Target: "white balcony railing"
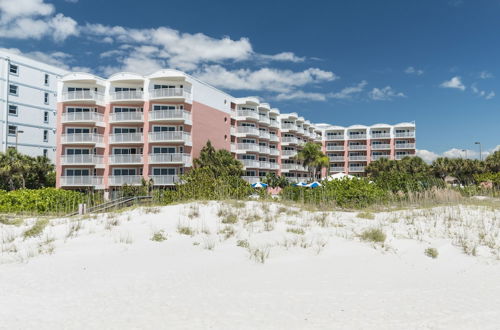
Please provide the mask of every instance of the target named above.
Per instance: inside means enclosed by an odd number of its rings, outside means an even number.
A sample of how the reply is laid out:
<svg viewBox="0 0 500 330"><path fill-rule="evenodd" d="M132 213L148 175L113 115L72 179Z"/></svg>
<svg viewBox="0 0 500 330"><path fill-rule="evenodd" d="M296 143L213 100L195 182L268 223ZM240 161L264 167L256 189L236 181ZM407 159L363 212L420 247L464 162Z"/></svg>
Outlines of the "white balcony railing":
<svg viewBox="0 0 500 330"><path fill-rule="evenodd" d="M101 134L89 133L75 133L71 134L63 134L61 135L61 139L63 144L90 144L103 143L103 137Z"/></svg>
<svg viewBox="0 0 500 330"><path fill-rule="evenodd" d="M260 163L259 168L264 169L270 169L271 165L272 164L266 161L260 161Z"/></svg>
<svg viewBox="0 0 500 330"><path fill-rule="evenodd" d="M270 120L269 117L265 116L263 116L259 115L259 123L265 124L269 125L270 124Z"/></svg>
<svg viewBox="0 0 500 330"><path fill-rule="evenodd" d="M389 150L391 149L391 145L389 144L372 144L371 149L374 150Z"/></svg>
<svg viewBox="0 0 500 330"><path fill-rule="evenodd" d="M187 111L183 110L155 110L149 112L149 120L152 121L182 121L186 122L191 123L191 113Z"/></svg>
<svg viewBox="0 0 500 330"><path fill-rule="evenodd" d="M189 144L191 143L191 136L189 133L182 131L164 131L162 132L150 132L149 135L149 140L152 142L179 142Z"/></svg>
<svg viewBox="0 0 500 330"><path fill-rule="evenodd" d="M330 163L331 162L344 162L345 159L344 156L329 156Z"/></svg>
<svg viewBox="0 0 500 330"><path fill-rule="evenodd" d="M149 91L150 98L156 98L154 99L163 98L183 98L190 99L191 95L190 92L187 91L183 88L161 88L159 89L154 89Z"/></svg>
<svg viewBox="0 0 500 330"><path fill-rule="evenodd" d="M280 128L280 124L275 118L274 120L270 120L270 127L275 128Z"/></svg>
<svg viewBox="0 0 500 330"><path fill-rule="evenodd" d="M415 136L415 132L397 132L394 134L396 138L414 138Z"/></svg>
<svg viewBox="0 0 500 330"><path fill-rule="evenodd" d="M367 137L367 135L365 134L350 134L349 137L349 139L353 140L360 139L366 139Z"/></svg>
<svg viewBox="0 0 500 330"><path fill-rule="evenodd" d="M61 119L63 123L84 122L102 123L104 118L103 114L95 112L91 111L93 112L67 112L63 113Z"/></svg>
<svg viewBox="0 0 500 330"><path fill-rule="evenodd" d="M269 154L273 156L278 156L279 154L279 150L275 148L270 148L269 150Z"/></svg>
<svg viewBox="0 0 500 330"><path fill-rule="evenodd" d="M270 134L269 140L272 142L279 142L279 137L275 134Z"/></svg>
<svg viewBox="0 0 500 330"><path fill-rule="evenodd" d="M116 134L111 134L109 135L110 141L110 143L114 144L117 143L143 143L143 133L118 133Z"/></svg>
<svg viewBox="0 0 500 330"><path fill-rule="evenodd" d="M236 113L237 116L240 117L249 118L257 120L259 120L259 115L256 111L248 110L238 110Z"/></svg>
<svg viewBox="0 0 500 330"><path fill-rule="evenodd" d="M63 186L99 186L103 184L103 177L101 176L61 176L60 179L60 185Z"/></svg>
<svg viewBox="0 0 500 330"><path fill-rule="evenodd" d="M258 160L250 159L240 159L240 160L245 168L259 168L260 166L260 162Z"/></svg>
<svg viewBox="0 0 500 330"><path fill-rule="evenodd" d="M371 159L374 161L384 158L389 159L390 157L390 155L373 155L372 154Z"/></svg>
<svg viewBox="0 0 500 330"><path fill-rule="evenodd" d="M296 144L298 143L298 139L294 137L282 137L282 144Z"/></svg>
<svg viewBox="0 0 500 330"><path fill-rule="evenodd" d="M342 166L333 166L335 167L330 167L330 172L344 172L344 167Z"/></svg>
<svg viewBox="0 0 500 330"><path fill-rule="evenodd" d="M109 156L109 160L110 164L141 164L143 163L143 159L142 155L138 154L114 154Z"/></svg>
<svg viewBox="0 0 500 330"><path fill-rule="evenodd" d="M259 152L259 145L254 143L237 143L237 150L240 151L250 151Z"/></svg>
<svg viewBox="0 0 500 330"><path fill-rule="evenodd" d="M152 179L154 185L173 185L180 181L180 179L178 175L153 175L149 177Z"/></svg>
<svg viewBox="0 0 500 330"><path fill-rule="evenodd" d="M335 145L331 146L333 145L327 145L326 148L327 151L344 151L344 147L343 145L337 146Z"/></svg>
<svg viewBox="0 0 500 330"><path fill-rule="evenodd" d="M259 133L259 137L262 139L266 139L266 140L270 139L270 134L269 132L260 130Z"/></svg>
<svg viewBox="0 0 500 330"><path fill-rule="evenodd" d="M144 118L144 116L143 112L138 111L136 112L125 112L111 113L110 116L110 122L114 123L119 122L143 122Z"/></svg>
<svg viewBox="0 0 500 330"><path fill-rule="evenodd" d="M349 150L366 150L367 148L367 146L365 145L349 145Z"/></svg>
<svg viewBox="0 0 500 330"><path fill-rule="evenodd" d="M349 156L349 160L352 161L365 161L367 160L367 156Z"/></svg>
<svg viewBox="0 0 500 330"><path fill-rule="evenodd" d="M372 139L379 138L390 138L391 136L391 134L389 133L371 133L371 137Z"/></svg>
<svg viewBox="0 0 500 330"><path fill-rule="evenodd" d="M297 151L295 150L282 150L282 156L285 157L292 157L297 155Z"/></svg>
<svg viewBox="0 0 500 330"><path fill-rule="evenodd" d="M179 153L151 153L153 154L149 154L149 162L152 164L184 164L188 167L191 163L191 155L187 154Z"/></svg>
<svg viewBox="0 0 500 330"><path fill-rule="evenodd" d="M396 160L400 160L406 157L413 157L416 155L414 154L396 154L395 157Z"/></svg>
<svg viewBox="0 0 500 330"><path fill-rule="evenodd" d="M103 156L99 155L89 154L79 154L77 155L62 155L61 158L61 165L98 165L103 164Z"/></svg>
<svg viewBox="0 0 500 330"><path fill-rule="evenodd" d="M281 125L281 129L284 130L297 130L297 126L293 124L288 123L284 123Z"/></svg>
<svg viewBox="0 0 500 330"><path fill-rule="evenodd" d="M343 135L328 135L328 133L326 139L329 140L344 140L345 138L345 136ZM312 135L311 133L311 137L314 137L313 133Z"/></svg>
<svg viewBox="0 0 500 330"><path fill-rule="evenodd" d="M236 130L236 133L239 134L250 135L259 136L259 129L255 127L249 126L238 126Z"/></svg>
<svg viewBox="0 0 500 330"><path fill-rule="evenodd" d="M110 97L112 101L131 100L143 100L144 95L143 91L137 90L131 90L129 91L122 91L114 92L110 94Z"/></svg>
<svg viewBox="0 0 500 330"><path fill-rule="evenodd" d="M105 96L101 93L93 91L87 90L89 91L86 90L82 91L76 91L64 92L62 95L62 100L65 101L103 101Z"/></svg>
<svg viewBox="0 0 500 330"><path fill-rule="evenodd" d="M274 170L278 170L279 168L279 164L274 162L269 162L269 169Z"/></svg>
<svg viewBox="0 0 500 330"><path fill-rule="evenodd" d="M139 185L142 183L142 179L143 177L139 175L118 175L116 176L109 176L108 179L108 184L112 186L131 185Z"/></svg>
<svg viewBox="0 0 500 330"><path fill-rule="evenodd" d="M349 172L363 172L365 171L365 167L363 166L352 166L350 167L349 168Z"/></svg>
<svg viewBox="0 0 500 330"><path fill-rule="evenodd" d="M259 153L265 154L269 154L270 152L270 148L266 146L259 146Z"/></svg>
<svg viewBox="0 0 500 330"><path fill-rule="evenodd" d="M396 149L415 149L415 143L396 143L395 146Z"/></svg>

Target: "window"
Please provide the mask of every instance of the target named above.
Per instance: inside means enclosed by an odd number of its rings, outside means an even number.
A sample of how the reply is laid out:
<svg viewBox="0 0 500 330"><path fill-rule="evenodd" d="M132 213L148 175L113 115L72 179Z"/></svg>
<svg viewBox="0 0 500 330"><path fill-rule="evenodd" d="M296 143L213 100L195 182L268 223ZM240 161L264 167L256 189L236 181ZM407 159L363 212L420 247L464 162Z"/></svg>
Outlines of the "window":
<svg viewBox="0 0 500 330"><path fill-rule="evenodd" d="M44 130L43 133L43 140L44 142L48 142L48 130Z"/></svg>
<svg viewBox="0 0 500 330"><path fill-rule="evenodd" d="M48 111L44 111L44 116L43 114L44 123L49 123L49 113Z"/></svg>
<svg viewBox="0 0 500 330"><path fill-rule="evenodd" d="M176 168L154 168L153 171L153 175L157 176L158 175L175 175L176 173Z"/></svg>
<svg viewBox="0 0 500 330"><path fill-rule="evenodd" d="M66 131L67 134L88 134L90 133L90 129L88 128L67 128Z"/></svg>
<svg viewBox="0 0 500 330"><path fill-rule="evenodd" d="M136 175L136 169L113 169L113 174L114 176L129 175Z"/></svg>
<svg viewBox="0 0 500 330"><path fill-rule="evenodd" d="M9 94L13 95L18 96L18 86L16 85L11 85L13 84L9 85Z"/></svg>
<svg viewBox="0 0 500 330"><path fill-rule="evenodd" d="M16 135L17 130L17 126L9 125L8 130L8 134L12 136L12 135Z"/></svg>
<svg viewBox="0 0 500 330"><path fill-rule="evenodd" d="M49 104L49 93L45 92L44 95L44 102L45 104Z"/></svg>
<svg viewBox="0 0 500 330"><path fill-rule="evenodd" d="M48 150L47 149L43 149L43 157L47 158L48 156Z"/></svg>
<svg viewBox="0 0 500 330"><path fill-rule="evenodd" d="M9 71L11 74L18 75L18 66L16 65L10 64L9 69Z"/></svg>
<svg viewBox="0 0 500 330"><path fill-rule="evenodd" d="M67 169L66 172L66 176L89 176L90 174L90 173L89 169Z"/></svg>
<svg viewBox="0 0 500 330"><path fill-rule="evenodd" d="M45 85L49 85L49 74L45 74L44 77L44 83Z"/></svg>
<svg viewBox="0 0 500 330"><path fill-rule="evenodd" d="M17 116L18 114L18 106L16 105L9 105L8 112L9 110L9 115L12 115Z"/></svg>

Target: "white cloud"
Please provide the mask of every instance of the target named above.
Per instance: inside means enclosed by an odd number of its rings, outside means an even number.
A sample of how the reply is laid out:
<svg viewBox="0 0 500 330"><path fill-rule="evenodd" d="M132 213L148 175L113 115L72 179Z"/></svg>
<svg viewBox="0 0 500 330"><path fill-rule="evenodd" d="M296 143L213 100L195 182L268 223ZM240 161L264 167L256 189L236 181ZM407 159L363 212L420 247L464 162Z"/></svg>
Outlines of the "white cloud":
<svg viewBox="0 0 500 330"><path fill-rule="evenodd" d="M289 70L284 70L268 68L264 68L254 71L247 69L229 70L219 65L213 65L211 66L206 66L200 71L194 73L195 76L204 81L215 86L231 90L244 90L267 91L286 93L294 91L296 87L301 87L310 84L334 80L338 77L332 72L323 70L316 68L310 68L300 72L296 72Z"/></svg>
<svg viewBox="0 0 500 330"><path fill-rule="evenodd" d="M473 83L471 87L472 92L477 95L486 99L487 100L493 99L495 96L495 92L493 91L488 92L483 90L479 90L476 83Z"/></svg>
<svg viewBox="0 0 500 330"><path fill-rule="evenodd" d="M41 0L0 0L0 35L7 38L26 39L40 39L43 37L51 37L56 41L61 41L70 36L79 34L76 21L59 13L54 15L55 8L52 4L48 4Z"/></svg>
<svg viewBox="0 0 500 330"><path fill-rule="evenodd" d="M79 2L79 0L63 0L68 3L73 3L74 4Z"/></svg>
<svg viewBox="0 0 500 330"><path fill-rule="evenodd" d="M373 88L369 93L369 97L374 100L381 101L388 101L393 99L397 97L406 97L405 94L401 93L402 92L397 92L390 87L391 86L387 86L381 89L377 88Z"/></svg>
<svg viewBox="0 0 500 330"><path fill-rule="evenodd" d="M444 88L448 88L459 89L463 91L466 89L465 85L462 83L461 78L462 77L456 76L454 78L453 76L450 80L442 82L440 86L440 87Z"/></svg>
<svg viewBox="0 0 500 330"><path fill-rule="evenodd" d="M28 57L41 62L55 66L70 71L91 72L91 68L83 67L79 66L71 67L68 63L74 62L73 56L67 53L61 52L59 51L46 53L38 51L28 52L23 53L19 49L15 48L0 48L0 51L5 51L16 54Z"/></svg>
<svg viewBox="0 0 500 330"><path fill-rule="evenodd" d="M349 99L355 94L357 94L363 91L367 84L367 82L365 81L361 81L361 82L354 86L343 88L340 92L332 93L328 96L335 99Z"/></svg>
<svg viewBox="0 0 500 330"><path fill-rule="evenodd" d="M424 74L424 71L420 69L417 69L412 66L411 66L407 68L406 68L404 72L407 74L411 74L419 76Z"/></svg>
<svg viewBox="0 0 500 330"><path fill-rule="evenodd" d="M300 91L296 91L289 93L281 93L276 96L276 100L302 100L321 101L326 101L327 97L327 95L320 93L306 92L302 91L298 90Z"/></svg>
<svg viewBox="0 0 500 330"><path fill-rule="evenodd" d="M479 78L482 79L487 79L494 78L494 75L491 73L487 71L483 71L479 73Z"/></svg>
<svg viewBox="0 0 500 330"><path fill-rule="evenodd" d="M283 52L278 54L272 55L259 55L257 56L264 60L283 61L287 61L296 63L303 62L304 62L306 58L304 57L299 57L294 54L295 53L289 52Z"/></svg>
<svg viewBox="0 0 500 330"><path fill-rule="evenodd" d="M432 162L439 157L439 155L431 151L426 150L422 149L417 149L416 151L416 155L424 160L425 162L430 163Z"/></svg>
<svg viewBox="0 0 500 330"><path fill-rule="evenodd" d="M478 156L478 152L472 150L462 149L452 148L452 149L445 151L442 155L443 157L452 158L475 158Z"/></svg>

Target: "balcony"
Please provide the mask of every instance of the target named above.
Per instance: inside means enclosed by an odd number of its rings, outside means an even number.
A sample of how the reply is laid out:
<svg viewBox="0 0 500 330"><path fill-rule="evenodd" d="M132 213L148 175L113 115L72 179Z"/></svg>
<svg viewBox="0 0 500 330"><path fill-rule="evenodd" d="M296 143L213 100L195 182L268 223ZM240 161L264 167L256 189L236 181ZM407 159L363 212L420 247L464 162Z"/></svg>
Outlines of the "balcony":
<svg viewBox="0 0 500 330"><path fill-rule="evenodd" d="M269 140L270 138L270 134L269 132L260 130L259 133L259 137L262 139Z"/></svg>
<svg viewBox="0 0 500 330"><path fill-rule="evenodd" d="M158 186L174 185L179 182L180 182L180 179L178 175L154 175L149 178L153 180L153 185Z"/></svg>
<svg viewBox="0 0 500 330"><path fill-rule="evenodd" d="M192 125L191 113L187 111L183 110L155 110L149 112L149 122L182 122L188 125Z"/></svg>
<svg viewBox="0 0 500 330"><path fill-rule="evenodd" d="M365 167L363 166L355 166L353 167L349 167L349 172L363 172L365 171Z"/></svg>
<svg viewBox="0 0 500 330"><path fill-rule="evenodd" d="M270 154L270 148L266 146L259 146L259 153L264 154Z"/></svg>
<svg viewBox="0 0 500 330"><path fill-rule="evenodd" d="M61 119L62 123L76 123L95 124L98 126L105 126L104 122L104 118L103 114L91 111L93 112L67 112L63 113Z"/></svg>
<svg viewBox="0 0 500 330"><path fill-rule="evenodd" d="M261 181L260 177L256 176L243 176L242 178L247 182L250 184L257 183Z"/></svg>
<svg viewBox="0 0 500 330"><path fill-rule="evenodd" d="M245 136L259 136L259 129L255 127L251 126L239 126L235 129L237 130L234 132L236 136L244 137Z"/></svg>
<svg viewBox="0 0 500 330"><path fill-rule="evenodd" d="M99 155L89 154L79 154L77 155L62 155L60 159L61 159L61 165L90 165L99 167L103 166L103 156Z"/></svg>
<svg viewBox="0 0 500 330"><path fill-rule="evenodd" d="M415 149L415 143L396 143L395 145L395 149Z"/></svg>
<svg viewBox="0 0 500 330"><path fill-rule="evenodd" d="M327 151L344 151L344 147L343 145L339 146L337 146L327 145L326 148Z"/></svg>
<svg viewBox="0 0 500 330"><path fill-rule="evenodd" d="M330 156L329 159L330 162L344 162L345 159L344 156Z"/></svg>
<svg viewBox="0 0 500 330"><path fill-rule="evenodd" d="M259 152L260 150L259 145L254 143L237 143L236 146L236 152Z"/></svg>
<svg viewBox="0 0 500 330"><path fill-rule="evenodd" d="M389 133L371 133L371 137L372 139L383 138L391 138L391 134Z"/></svg>
<svg viewBox="0 0 500 330"><path fill-rule="evenodd" d="M151 153L153 154L149 154L149 163L152 164L179 164L183 165L187 167L191 166L192 161L191 156L190 154L176 153Z"/></svg>
<svg viewBox="0 0 500 330"><path fill-rule="evenodd" d="M330 167L330 172L344 172L344 169L346 169L342 166L332 166L334 167Z"/></svg>
<svg viewBox="0 0 500 330"><path fill-rule="evenodd" d="M61 176L60 179L60 185L63 187L76 187L89 186L98 187L98 188L103 185L103 177L101 176Z"/></svg>
<svg viewBox="0 0 500 330"><path fill-rule="evenodd" d="M143 164L143 159L142 155L138 154L115 154L109 156L109 163L113 165L120 164L136 164L138 165Z"/></svg>
<svg viewBox="0 0 500 330"><path fill-rule="evenodd" d="M279 168L279 164L274 162L269 162L269 169L274 170L278 170Z"/></svg>
<svg viewBox="0 0 500 330"><path fill-rule="evenodd" d="M269 126L272 128L280 128L280 126L279 122L275 119L274 120L270 120L270 122Z"/></svg>
<svg viewBox="0 0 500 330"><path fill-rule="evenodd" d="M260 166L260 162L258 160L250 159L239 159L243 164L244 168L259 168Z"/></svg>
<svg viewBox="0 0 500 330"><path fill-rule="evenodd" d="M270 169L271 165L272 164L266 161L260 161L260 163L259 168L262 169Z"/></svg>
<svg viewBox="0 0 500 330"><path fill-rule="evenodd" d="M298 164L284 163L281 164L281 169L285 171L293 170L297 170Z"/></svg>
<svg viewBox="0 0 500 330"><path fill-rule="evenodd" d="M143 112L138 111L136 112L125 112L111 113L110 116L110 122L113 123L141 123L144 121L144 117Z"/></svg>
<svg viewBox="0 0 500 330"><path fill-rule="evenodd" d="M371 149L374 150L389 150L391 149L391 145L389 144L372 144Z"/></svg>
<svg viewBox="0 0 500 330"><path fill-rule="evenodd" d="M349 150L366 150L367 148L367 146L365 145L349 145Z"/></svg>
<svg viewBox="0 0 500 330"><path fill-rule="evenodd" d="M416 155L414 154L396 154L395 157L396 160L400 160L406 157L413 157Z"/></svg>
<svg viewBox="0 0 500 330"><path fill-rule="evenodd" d="M164 131L162 132L149 132L149 141L153 143L182 143L187 145L191 145L191 134L183 131Z"/></svg>
<svg viewBox="0 0 500 330"><path fill-rule="evenodd" d="M64 92L62 95L62 101L65 102L85 103L94 104L100 102L101 104L104 100L104 95L101 93L93 91L87 90L83 90L85 91L78 91Z"/></svg>
<svg viewBox="0 0 500 330"><path fill-rule="evenodd" d="M283 158L288 158L293 157L297 155L297 151L295 150L282 150L282 152L281 153Z"/></svg>
<svg viewBox="0 0 500 330"><path fill-rule="evenodd" d="M144 95L143 91L138 90L134 91L133 90L129 91L122 91L114 92L110 94L110 98L111 102L119 102L126 101L143 102L144 100Z"/></svg>
<svg viewBox="0 0 500 330"><path fill-rule="evenodd" d="M298 143L298 139L294 137L282 137L282 142L281 140L282 145L289 145L296 144Z"/></svg>
<svg viewBox="0 0 500 330"><path fill-rule="evenodd" d="M279 137L275 134L270 134L269 140L272 142L279 142Z"/></svg>
<svg viewBox="0 0 500 330"><path fill-rule="evenodd" d="M273 156L279 156L279 150L276 148L270 148L269 150L269 154Z"/></svg>
<svg viewBox="0 0 500 330"><path fill-rule="evenodd" d="M353 134L348 136L350 140L354 140L367 139L367 135L365 134Z"/></svg>
<svg viewBox="0 0 500 330"><path fill-rule="evenodd" d="M345 136L343 135L328 135L327 133L327 137L326 140L344 140L345 138ZM313 136L312 134L311 137L315 138L314 134Z"/></svg>
<svg viewBox="0 0 500 330"><path fill-rule="evenodd" d="M259 116L258 112L250 110L237 110L236 113L236 120L259 120Z"/></svg>
<svg viewBox="0 0 500 330"><path fill-rule="evenodd" d="M284 131L295 131L297 130L297 126L293 124L287 123L285 123L281 125L281 130Z"/></svg>
<svg viewBox="0 0 500 330"><path fill-rule="evenodd" d="M137 143L142 144L143 142L143 133L119 133L117 134L110 134L109 137L110 144L133 144Z"/></svg>
<svg viewBox="0 0 500 330"><path fill-rule="evenodd" d="M415 138L415 132L396 132L395 135L396 138Z"/></svg>
<svg viewBox="0 0 500 330"><path fill-rule="evenodd" d="M108 179L108 185L112 186L133 185L141 185L142 183L143 176L139 175L120 175L116 176L109 176Z"/></svg>
<svg viewBox="0 0 500 330"><path fill-rule="evenodd" d="M367 160L367 156L349 156L349 161L365 161Z"/></svg>
<svg viewBox="0 0 500 330"><path fill-rule="evenodd" d="M160 89L154 89L149 91L149 96L151 99L158 100L183 101L191 103L191 93L187 91L183 88L162 88Z"/></svg>
<svg viewBox="0 0 500 330"><path fill-rule="evenodd" d="M270 124L270 120L269 117L265 116L263 116L259 115L259 123L261 124L268 125Z"/></svg>
<svg viewBox="0 0 500 330"><path fill-rule="evenodd" d="M390 157L390 155L372 155L371 157L372 161L374 161L384 158L389 159Z"/></svg>
<svg viewBox="0 0 500 330"><path fill-rule="evenodd" d="M75 133L71 134L62 134L61 136L61 140L63 144L88 144L93 145L102 144L103 142L103 135L99 134L91 133Z"/></svg>

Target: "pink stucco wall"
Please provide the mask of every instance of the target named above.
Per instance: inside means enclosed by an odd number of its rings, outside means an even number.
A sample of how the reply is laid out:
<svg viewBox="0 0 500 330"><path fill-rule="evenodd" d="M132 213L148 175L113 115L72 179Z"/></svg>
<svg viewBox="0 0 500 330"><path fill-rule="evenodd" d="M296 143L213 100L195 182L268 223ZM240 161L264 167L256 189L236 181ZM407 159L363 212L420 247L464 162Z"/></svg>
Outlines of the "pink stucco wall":
<svg viewBox="0 0 500 330"><path fill-rule="evenodd" d="M225 149L230 151L231 141L230 126L231 120L231 116L230 114L197 102L193 102L192 109L192 120L193 124L192 135L192 155L194 159L199 156L200 151L209 139L216 149Z"/></svg>

